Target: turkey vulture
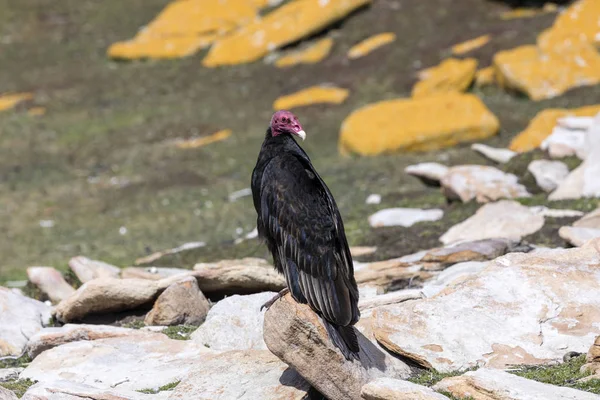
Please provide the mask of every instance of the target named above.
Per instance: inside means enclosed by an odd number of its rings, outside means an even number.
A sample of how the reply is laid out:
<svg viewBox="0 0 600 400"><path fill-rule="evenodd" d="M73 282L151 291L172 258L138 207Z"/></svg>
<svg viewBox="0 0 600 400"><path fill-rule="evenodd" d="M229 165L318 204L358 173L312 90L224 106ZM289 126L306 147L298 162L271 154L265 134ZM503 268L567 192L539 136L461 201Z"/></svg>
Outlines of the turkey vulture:
<svg viewBox="0 0 600 400"><path fill-rule="evenodd" d="M345 235L343 222L332 194L312 165L308 156L292 137L296 136L305 139L305 134L297 118L290 111L277 111L272 118L259 154L257 163L253 171L251 186L254 205L257 212L257 227L259 235L266 243L273 257L275 268L285 276L287 287L264 306L268 308L279 298L289 291L296 302L307 304L322 318L332 342L339 348L347 359L358 358L359 346L353 326L359 319L358 301L359 293L354 276L353 263Z"/></svg>

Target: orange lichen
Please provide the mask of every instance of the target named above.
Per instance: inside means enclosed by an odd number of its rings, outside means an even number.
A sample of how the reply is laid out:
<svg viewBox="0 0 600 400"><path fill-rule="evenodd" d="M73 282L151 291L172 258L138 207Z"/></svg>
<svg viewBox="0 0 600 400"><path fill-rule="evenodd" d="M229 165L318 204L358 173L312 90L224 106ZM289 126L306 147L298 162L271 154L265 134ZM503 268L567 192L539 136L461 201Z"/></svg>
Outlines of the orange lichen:
<svg viewBox="0 0 600 400"><path fill-rule="evenodd" d="M186 149L203 147L203 146L224 140L231 136L232 131L228 129L224 129L226 130L221 130L211 135L203 137L182 141L176 143L178 148Z"/></svg>
<svg viewBox="0 0 600 400"><path fill-rule="evenodd" d="M475 75L475 86L480 87L492 85L495 83L495 69L492 66L484 68L478 70Z"/></svg>
<svg viewBox="0 0 600 400"><path fill-rule="evenodd" d="M324 59L330 52L333 46L333 39L329 38L324 38L301 50L292 52L292 53L283 56L276 60L275 65L280 68L288 67L299 64L311 64L316 63Z"/></svg>
<svg viewBox="0 0 600 400"><path fill-rule="evenodd" d="M298 40L321 30L332 23L344 17L357 8L369 3L372 0L293 0L271 12L262 19L257 19L247 25L217 41L202 62L204 66L213 67L224 65L230 65L256 61L271 51Z"/></svg>
<svg viewBox="0 0 600 400"><path fill-rule="evenodd" d="M527 128L515 137L510 144L509 148L514 151L523 152L533 150L539 147L544 140L551 134L559 119L569 116L584 117L590 117L600 113L600 104L576 109L547 109L540 112L532 119Z"/></svg>
<svg viewBox="0 0 600 400"><path fill-rule="evenodd" d="M436 93L449 92L461 92L466 90L471 84L474 78L478 63L475 59L471 58L462 60L451 58L444 61L436 67L429 68L421 72L419 76L422 80L416 83L412 91L412 96L416 98L421 97L429 96Z"/></svg>
<svg viewBox="0 0 600 400"><path fill-rule="evenodd" d="M483 35L478 37L458 44L453 46L452 49L453 54L457 55L461 55L469 52L479 48L487 44L491 39L491 35Z"/></svg>
<svg viewBox="0 0 600 400"><path fill-rule="evenodd" d="M395 33L382 33L370 37L353 46L348 52L347 56L351 59L355 59L366 55L378 48L385 45L395 41L396 37Z"/></svg>
<svg viewBox="0 0 600 400"><path fill-rule="evenodd" d="M548 13L555 12L558 10L557 5L550 3L546 3L543 8L518 8L510 11L504 12L499 16L503 20L508 20L524 18L529 18Z"/></svg>
<svg viewBox="0 0 600 400"><path fill-rule="evenodd" d="M346 118L341 127L339 147L341 152L357 153L363 155L375 155L394 152L428 151L455 145L461 142L486 139L499 131L499 121L486 107L476 95L450 92L417 99L401 99L378 102L356 110Z"/></svg>
<svg viewBox="0 0 600 400"><path fill-rule="evenodd" d="M20 103L27 100L31 100L33 97L33 93L10 93L8 94L0 95L0 111L11 109Z"/></svg>
<svg viewBox="0 0 600 400"><path fill-rule="evenodd" d="M341 88L331 87L315 86L301 90L292 94L283 96L277 99L273 104L274 110L289 109L295 108L308 105L324 103L339 104L343 102L349 95L349 91Z"/></svg>

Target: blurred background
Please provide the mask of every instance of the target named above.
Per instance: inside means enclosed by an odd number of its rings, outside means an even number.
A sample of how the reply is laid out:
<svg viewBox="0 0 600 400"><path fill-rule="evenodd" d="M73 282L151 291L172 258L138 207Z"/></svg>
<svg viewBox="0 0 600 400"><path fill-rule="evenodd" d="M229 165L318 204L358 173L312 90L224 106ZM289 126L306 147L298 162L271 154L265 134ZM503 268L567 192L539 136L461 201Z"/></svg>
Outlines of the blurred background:
<svg viewBox="0 0 600 400"><path fill-rule="evenodd" d="M534 77L556 71L567 80L571 71L548 65L540 66L516 53L498 54L528 45L530 51L545 51L542 34L553 26L571 2L467 0L298 0L279 2L264 0L147 0L97 1L0 0L0 282L25 279L28 266L45 265L65 270L70 257L81 255L122 266L141 264L189 268L196 262L252 256L270 258L265 247L252 237L257 219L249 191L251 174L272 113L278 108L289 108L298 116L308 136L302 145L337 199L351 246L377 246L379 250L364 260L386 259L437 246L440 233L474 213L478 204L448 201L438 187L429 187L403 172L408 165L430 161L446 164L493 164L469 147L473 139L494 146L523 150L513 140L540 111L550 108L576 108L600 103L599 82L579 70L570 81L546 88ZM367 216L386 207L443 208L444 219L403 227L371 228ZM498 123L474 128L461 97L435 100L436 94L469 92ZM352 113L374 103L394 99L413 101L406 112L358 115ZM423 143L419 130L437 120L457 128L452 140L434 137ZM559 222L547 224L532 240L539 243L558 240ZM499 168L515 173L525 168L532 157L525 153ZM589 199L568 203L569 208L590 210L596 207ZM545 196L534 195L527 204L546 204ZM460 118L465 118L476 134L466 134ZM391 136L420 138L398 144ZM141 258L184 245L166 255ZM381 201L365 201L371 194L381 195ZM567 29L588 29L582 21ZM586 6L597 7L596 0L587 1Z"/></svg>

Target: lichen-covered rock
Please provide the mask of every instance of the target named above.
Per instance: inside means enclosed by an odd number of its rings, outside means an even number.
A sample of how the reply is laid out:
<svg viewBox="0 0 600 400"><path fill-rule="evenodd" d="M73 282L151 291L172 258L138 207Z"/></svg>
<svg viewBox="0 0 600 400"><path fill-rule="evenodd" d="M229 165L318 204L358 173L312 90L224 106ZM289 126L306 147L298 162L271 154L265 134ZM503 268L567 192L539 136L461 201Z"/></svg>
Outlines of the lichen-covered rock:
<svg viewBox="0 0 600 400"><path fill-rule="evenodd" d="M284 110L315 104L322 104L326 103L331 104L339 104L345 101L349 94L347 89L333 87L317 86L313 86L288 95L283 96L277 99L273 104L273 110Z"/></svg>
<svg viewBox="0 0 600 400"><path fill-rule="evenodd" d="M57 303L68 297L75 292L74 288L68 284L60 272L52 267L29 267L27 270L27 274L30 282L31 282L36 286L44 293L45 293L52 302Z"/></svg>
<svg viewBox="0 0 600 400"><path fill-rule="evenodd" d="M279 58L275 62L275 66L281 68L285 68L300 64L313 64L319 62L329 55L334 43L332 38L324 38L300 50L294 51Z"/></svg>
<svg viewBox="0 0 600 400"><path fill-rule="evenodd" d="M495 67L492 66L488 67L482 68L476 71L475 78L475 86L479 88L492 85L496 83L496 73L494 68Z"/></svg>
<svg viewBox="0 0 600 400"><path fill-rule="evenodd" d="M453 92L463 92L470 86L474 79L478 64L477 60L472 58L462 59L451 58L444 61L435 67L429 68L420 73L420 81L415 84L412 91L412 97L417 98L425 97L440 93Z"/></svg>
<svg viewBox="0 0 600 400"><path fill-rule="evenodd" d="M82 283L84 283L97 278L118 278L121 271L118 267L100 261L92 260L83 256L78 256L70 259L68 265Z"/></svg>
<svg viewBox="0 0 600 400"><path fill-rule="evenodd" d="M484 46L491 40L491 35L486 34L466 41L452 46L452 50L453 54L457 55L461 55L467 53Z"/></svg>
<svg viewBox="0 0 600 400"><path fill-rule="evenodd" d="M163 292L159 296L152 309L145 317L145 325L152 325L169 326L176 325L200 325L205 319L210 307L210 304L204 295L199 289L197 281L195 277L189 276L179 281L172 284Z"/></svg>
<svg viewBox="0 0 600 400"><path fill-rule="evenodd" d="M330 24L343 18L356 9L369 3L371 0L330 0L326 2L321 0L297 0L285 4L270 13L263 18L258 18L234 32L216 41L201 64L207 67L213 67L251 62L258 60L269 52L319 31Z"/></svg>
<svg viewBox="0 0 600 400"><path fill-rule="evenodd" d="M361 390L362 398L366 400L448 400L448 397L435 392L430 388L412 383L407 381L389 378L379 378L365 385Z"/></svg>
<svg viewBox="0 0 600 400"><path fill-rule="evenodd" d="M8 110L14 107L21 102L33 99L33 93L6 93L1 95L0 96L0 111Z"/></svg>
<svg viewBox="0 0 600 400"><path fill-rule="evenodd" d="M461 142L485 139L496 134L499 128L499 121L475 95L451 92L417 99L401 99L378 102L359 109L350 114L342 123L339 143L341 152L351 152L363 155L375 155L394 152L427 151L452 146Z"/></svg>
<svg viewBox="0 0 600 400"><path fill-rule="evenodd" d="M347 55L349 59L354 59L362 57L383 46L390 43L394 42L396 39L396 35L393 33L381 33L372 36L351 47Z"/></svg>
<svg viewBox="0 0 600 400"><path fill-rule="evenodd" d="M140 33L133 39L126 41L115 43L108 48L108 57L115 59L141 59L145 58L160 59L170 59L186 57L191 55L202 49L207 47L216 39L217 35L213 34L201 35L175 36L169 36L165 37L148 33ZM179 0L174 3L179 3Z"/></svg>

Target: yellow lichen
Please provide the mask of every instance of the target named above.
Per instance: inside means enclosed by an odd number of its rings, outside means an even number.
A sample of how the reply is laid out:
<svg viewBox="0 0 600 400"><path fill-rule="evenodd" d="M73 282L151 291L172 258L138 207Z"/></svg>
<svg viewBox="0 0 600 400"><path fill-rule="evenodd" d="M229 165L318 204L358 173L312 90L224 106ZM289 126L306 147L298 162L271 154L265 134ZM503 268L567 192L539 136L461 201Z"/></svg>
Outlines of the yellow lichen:
<svg viewBox="0 0 600 400"><path fill-rule="evenodd" d="M311 64L316 63L324 59L331 51L333 44L333 39L329 38L324 38L301 50L295 51L276 60L275 65L280 68L288 67L299 64Z"/></svg>
<svg viewBox="0 0 600 400"><path fill-rule="evenodd" d="M492 85L495 83L495 70L492 66L480 69L476 72L475 79L475 85L478 87L482 87Z"/></svg>
<svg viewBox="0 0 600 400"><path fill-rule="evenodd" d="M436 93L449 92L461 92L466 90L471 84L474 78L478 63L475 59L471 58L462 60L451 58L444 61L436 67L429 68L419 74L421 81L417 82L412 91L412 96L416 98L421 97L429 96Z"/></svg>
<svg viewBox="0 0 600 400"><path fill-rule="evenodd" d="M293 0L271 12L262 19L257 19L234 32L216 41L203 61L203 65L209 67L238 64L256 61L269 52L319 31L334 22L344 17L357 8L368 3L372 0Z"/></svg>
<svg viewBox="0 0 600 400"><path fill-rule="evenodd" d="M11 109L20 103L27 100L31 100L33 97L33 93L11 93L9 94L0 95L0 111Z"/></svg>
<svg viewBox="0 0 600 400"><path fill-rule="evenodd" d="M355 59L366 55L378 48L392 42L396 40L396 35L393 33L382 33L370 37L353 46L348 52L347 56L351 59Z"/></svg>
<svg viewBox="0 0 600 400"><path fill-rule="evenodd" d="M208 136L193 139L177 142L177 147L184 149L197 148L213 143L225 140L226 139L231 136L232 132L230 129L225 129Z"/></svg>
<svg viewBox="0 0 600 400"><path fill-rule="evenodd" d="M533 150L539 147L544 140L551 134L559 119L569 116L584 117L590 117L600 113L600 103L599 105L589 106L576 109L546 109L537 114L531 121L525 130L515 137L510 144L509 148L514 151L523 152Z"/></svg>
<svg viewBox="0 0 600 400"><path fill-rule="evenodd" d="M308 105L324 103L339 104L343 102L349 95L349 91L345 89L333 87L327 87L316 86L304 89L289 95L286 95L279 98L273 103L274 110L289 109L295 108Z"/></svg>
<svg viewBox="0 0 600 400"><path fill-rule="evenodd" d="M452 49L453 54L457 55L461 55L469 52L479 48L483 46L488 43L491 39L491 35L483 35L478 37L461 43L453 46Z"/></svg>
<svg viewBox="0 0 600 400"><path fill-rule="evenodd" d="M497 133L499 128L499 121L486 107L476 95L453 92L416 99L401 99L384 101L369 105L355 111L346 118L341 127L339 147L341 152L354 153L365 155L375 155L393 152L428 151L455 145L461 142L485 139Z"/></svg>
<svg viewBox="0 0 600 400"><path fill-rule="evenodd" d="M555 12L558 10L557 5L550 3L546 3L543 8L518 8L510 11L504 12L499 16L503 20L508 20L525 18L529 18L548 13Z"/></svg>

